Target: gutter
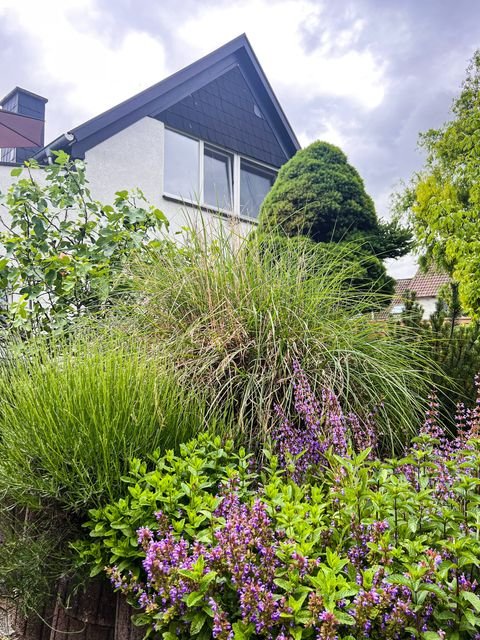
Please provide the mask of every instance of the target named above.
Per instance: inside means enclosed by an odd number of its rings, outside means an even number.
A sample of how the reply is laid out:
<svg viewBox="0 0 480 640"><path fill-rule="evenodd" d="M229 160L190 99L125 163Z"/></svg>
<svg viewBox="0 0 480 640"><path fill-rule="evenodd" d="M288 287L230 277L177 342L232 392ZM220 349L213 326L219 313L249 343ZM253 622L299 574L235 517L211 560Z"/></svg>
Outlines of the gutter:
<svg viewBox="0 0 480 640"><path fill-rule="evenodd" d="M51 164L53 161L52 156L52 152L63 149L66 147L71 147L76 140L75 135L69 132L66 132L53 141L48 145L41 149L35 154L34 153L33 158L39 162L45 157L48 163Z"/></svg>

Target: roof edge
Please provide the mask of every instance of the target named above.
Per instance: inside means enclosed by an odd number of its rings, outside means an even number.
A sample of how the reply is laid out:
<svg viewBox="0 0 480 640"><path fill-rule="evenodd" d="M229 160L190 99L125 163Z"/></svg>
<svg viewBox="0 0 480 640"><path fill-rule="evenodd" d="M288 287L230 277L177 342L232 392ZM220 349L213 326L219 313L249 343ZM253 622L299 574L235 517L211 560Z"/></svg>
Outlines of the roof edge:
<svg viewBox="0 0 480 640"><path fill-rule="evenodd" d="M138 119L145 116L145 109L158 98L175 86L190 81L198 74L214 66L228 57L243 51L247 57L259 79L262 86L273 106L285 135L294 150L300 149L300 144L271 86L245 33L237 37L151 86L70 130L63 136L72 136L79 149L85 150L90 148L90 139L95 139L98 133L117 122L115 128L122 127L119 121L124 118L130 123L134 120L138 111ZM63 137L61 136L33 156L39 161L46 155L45 151L59 148L56 143ZM73 143L69 141L65 148L71 148Z"/></svg>

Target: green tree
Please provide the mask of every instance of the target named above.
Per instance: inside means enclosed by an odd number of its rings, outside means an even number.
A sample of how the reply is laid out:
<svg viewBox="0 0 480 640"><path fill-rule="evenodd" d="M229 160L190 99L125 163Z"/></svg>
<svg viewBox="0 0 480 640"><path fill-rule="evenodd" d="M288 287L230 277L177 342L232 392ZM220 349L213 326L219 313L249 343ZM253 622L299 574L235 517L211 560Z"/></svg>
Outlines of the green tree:
<svg viewBox="0 0 480 640"><path fill-rule="evenodd" d="M16 328L26 336L54 330L62 330L87 311L98 311L104 309L119 292L118 274L133 253L154 242L154 232L169 225L162 211L146 205L142 192L118 191L112 205L103 205L93 199L87 186L84 163L71 161L65 153L57 153L55 163L42 169L40 179L35 178L40 172L38 165L32 161L12 170L12 176L20 177L0 199L5 211L1 218L4 229L0 234L0 287L6 300L11 301L3 310L3 324L7 329Z"/></svg>
<svg viewBox="0 0 480 640"><path fill-rule="evenodd" d="M373 201L366 192L363 181L354 167L348 163L347 156L338 148L325 142L317 141L299 152L280 169L277 179L262 206L259 222L260 232L273 233L289 236L308 236L312 241L321 243L355 241L358 247L359 262L369 261L370 285L373 280L381 291L389 293L393 292L393 282L387 275L381 261L385 258L403 256L410 247L411 234L408 229L402 228L397 220L383 224L377 218Z"/></svg>
<svg viewBox="0 0 480 640"><path fill-rule="evenodd" d="M317 242L335 242L360 239L368 243L375 254L382 257L399 257L409 250L410 233L396 222L380 223L376 215L374 203L365 190L363 180L342 151L333 145L318 140L300 151L280 169L277 179L264 201L260 214L260 230L278 232L290 236L305 235Z"/></svg>
<svg viewBox="0 0 480 640"><path fill-rule="evenodd" d="M421 135L419 144L426 152L426 163L423 171L414 176L410 185L399 198L398 209L408 212L414 229L418 249L423 253L424 263L433 263L447 271L459 285L460 302L468 314L478 318L480 314L480 89L480 49L474 55L469 65L459 96L454 100L451 119L438 129L432 129Z"/></svg>
<svg viewBox="0 0 480 640"><path fill-rule="evenodd" d="M417 301L415 292L406 290L402 298L404 309L400 317L400 322L409 329L411 342L423 345L432 361L438 366L432 377L432 388L436 389L442 418L452 432L456 427L454 416L458 402L469 406L475 403L477 395L475 376L480 369L480 323L476 321L466 324L460 324L459 321L463 314L459 301L457 284L453 282L441 288L435 310L429 318L423 319L423 309Z"/></svg>

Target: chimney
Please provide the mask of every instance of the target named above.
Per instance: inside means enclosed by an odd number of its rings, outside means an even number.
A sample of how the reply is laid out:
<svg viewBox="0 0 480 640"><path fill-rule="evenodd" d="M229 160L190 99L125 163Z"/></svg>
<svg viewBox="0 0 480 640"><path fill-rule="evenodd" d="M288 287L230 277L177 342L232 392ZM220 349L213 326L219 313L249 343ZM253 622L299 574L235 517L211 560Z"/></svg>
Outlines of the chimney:
<svg viewBox="0 0 480 640"><path fill-rule="evenodd" d="M35 154L40 149L44 146L45 112L45 106L47 99L43 97L26 90L19 87L16 87L0 101L0 107L3 111L12 113L25 117L26 123L28 118L42 122L40 136L38 142L39 146L21 146L9 148L2 148L0 151L0 162L4 162L21 163Z"/></svg>

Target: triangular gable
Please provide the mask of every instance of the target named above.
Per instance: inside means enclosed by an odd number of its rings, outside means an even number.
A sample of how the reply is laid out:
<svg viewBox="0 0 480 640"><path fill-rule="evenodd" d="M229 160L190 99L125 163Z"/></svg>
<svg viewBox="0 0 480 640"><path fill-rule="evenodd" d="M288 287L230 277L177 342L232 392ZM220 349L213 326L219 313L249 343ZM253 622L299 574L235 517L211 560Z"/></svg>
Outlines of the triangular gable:
<svg viewBox="0 0 480 640"><path fill-rule="evenodd" d="M288 152L283 148L267 118L259 107L255 96L239 66L236 66L161 113L158 117L165 125L213 144L276 167L283 165L289 158Z"/></svg>
<svg viewBox="0 0 480 640"><path fill-rule="evenodd" d="M301 147L245 35L242 35L162 81L65 134L46 147L34 157L41 161L45 160L51 149L65 149L75 158L83 158L86 151L125 128L144 117L149 116L161 119L161 115L190 96L234 69L240 70L254 98L260 112L267 123L285 159L289 158Z"/></svg>

